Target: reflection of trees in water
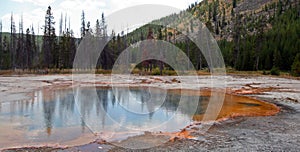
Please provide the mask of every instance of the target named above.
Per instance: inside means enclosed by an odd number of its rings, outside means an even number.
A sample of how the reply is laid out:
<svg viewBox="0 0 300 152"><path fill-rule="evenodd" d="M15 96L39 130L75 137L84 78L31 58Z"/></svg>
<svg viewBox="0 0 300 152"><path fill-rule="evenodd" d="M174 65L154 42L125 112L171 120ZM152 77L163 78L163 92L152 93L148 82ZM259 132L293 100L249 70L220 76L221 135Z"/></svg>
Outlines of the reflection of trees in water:
<svg viewBox="0 0 300 152"><path fill-rule="evenodd" d="M47 133L50 135L52 130L54 121L60 124L54 124L57 125L63 126L69 121L67 120L73 117L74 115L75 106L75 102L72 90L58 90L54 91L43 91L41 95L42 97L41 101L43 106L44 119ZM56 108L58 108L58 111L56 111Z"/></svg>
<svg viewBox="0 0 300 152"><path fill-rule="evenodd" d="M205 97L189 96L182 96L177 94L169 93L167 94L166 100L162 106L162 108L164 108L168 111L175 111L179 110L182 113L191 116L198 114L202 114L205 112L209 99L209 97ZM195 113L195 111L191 111L191 109L195 109L195 106L197 106L197 109ZM181 104L180 109L178 109L179 103L180 102L184 102L182 103ZM196 100L198 99L199 101L197 102Z"/></svg>
<svg viewBox="0 0 300 152"><path fill-rule="evenodd" d="M106 113L108 109L108 102L109 90L107 89L99 89L101 90L97 90L97 93L99 101L96 101L96 110L97 116L101 115L101 121L102 127L103 129L105 125ZM110 101L113 102L115 101Z"/></svg>
<svg viewBox="0 0 300 152"><path fill-rule="evenodd" d="M40 95L38 95L39 100L43 105L43 109L45 125L47 129L48 134L51 134L51 130L53 126L62 127L63 127L76 124L76 119L73 119L79 117L79 116L76 112L76 108L75 97L73 93L73 90L69 89L68 90L64 89L60 90L50 91L42 91Z"/></svg>
<svg viewBox="0 0 300 152"><path fill-rule="evenodd" d="M75 103L74 96L71 90L70 91L62 92L57 92L56 97L57 100L58 98L59 106L59 115L62 120L63 118L62 122L66 122L68 118L74 114L75 107Z"/></svg>
<svg viewBox="0 0 300 152"><path fill-rule="evenodd" d="M153 93L155 89L149 88L133 88L129 89L125 88L114 88L114 95L118 102L118 103L127 107L127 108L131 108L127 106L130 105L130 101L132 106L133 100L140 102L141 107L140 111L143 112L144 110L144 106L146 106L149 116L150 120L151 119L153 115L157 108L158 108L161 106L162 98L160 95L161 94ZM134 112L136 111L131 111Z"/></svg>
<svg viewBox="0 0 300 152"><path fill-rule="evenodd" d="M86 124L85 125L85 120L89 118L92 111L92 109L94 106L94 100L97 100L92 98L93 97L92 90L90 89L84 89L76 88L79 90L76 93L77 100L81 116L82 117L81 120L82 131L84 132Z"/></svg>
<svg viewBox="0 0 300 152"><path fill-rule="evenodd" d="M170 93L170 92L166 94L166 98L164 98L165 94L161 92L163 90L152 88L133 88L129 89L123 88L115 88L115 94L114 94L118 100L119 103L126 104L127 102L131 102L131 100L129 94L132 94L131 98L135 96L136 100L141 102L141 110L142 112L145 105L149 113L148 112L150 120L151 119L156 110L159 108L165 109L166 111L170 111L175 112L178 110L183 114L190 115L188 116L192 116L195 114L203 114L205 111L208 103L209 97L186 96L181 96L180 94ZM191 111L191 109L195 109L195 105L197 108L196 113L195 111ZM184 103L181 103L180 109L178 109L180 101Z"/></svg>
<svg viewBox="0 0 300 152"><path fill-rule="evenodd" d="M36 93L31 93L33 94L28 95L27 99L14 101L6 102L0 102L0 114L1 116L4 112L4 115L9 115L11 119L11 122L14 121L15 117L15 115L19 115L27 117L30 113L33 113L34 109L33 111L35 101L35 97L34 99Z"/></svg>
<svg viewBox="0 0 300 152"><path fill-rule="evenodd" d="M114 93L114 95L118 104L122 105L126 105L129 101L129 93L128 89L124 88L115 88Z"/></svg>
<svg viewBox="0 0 300 152"><path fill-rule="evenodd" d="M204 114L207 108L210 98L211 97L205 96L200 96L200 100L199 98L200 102L198 104L197 111L196 109L195 115L200 115Z"/></svg>
<svg viewBox="0 0 300 152"><path fill-rule="evenodd" d="M43 99L45 100L42 102L44 114L44 118L46 130L49 136L51 134L52 126L53 116L55 112L56 102L56 100L51 100L51 98L47 98L50 96L46 96L48 97Z"/></svg>
<svg viewBox="0 0 300 152"><path fill-rule="evenodd" d="M49 136L54 126L63 127L69 125L68 123L75 125L80 122L84 132L86 126L85 121L89 119L90 122L97 122L94 124L100 124L104 128L108 111L116 106L116 104L121 103L125 105L132 102L133 98L141 103L140 110L143 111L143 108L147 108L150 120L158 107L159 109L174 112L178 110L179 112L190 116L194 114L190 109L194 109L195 103L190 101L196 100L194 96L181 96L180 94L168 93L165 99L164 103L160 103L163 101L162 95L159 90L150 90L147 88L136 88L128 90L124 88L117 88L115 95L111 89L99 88L97 90L98 97L95 99L92 95L91 89L85 88L83 89L79 89L74 95L73 90L64 90L48 91L44 90L36 92L32 95L32 98L28 100L12 102L9 104L0 103L0 113L9 113L12 120L16 115L21 117L29 115L32 120L37 120L34 125L38 126L43 120L46 131ZM203 114L205 109L206 109L209 97L200 97L200 101L197 110L195 114ZM180 99L182 98L183 103L179 110L178 108ZM79 117L77 110L79 110L82 117L81 121L78 121ZM76 101L78 105L78 109L76 107ZM74 97L78 98L75 101ZM38 112L41 112L40 116Z"/></svg>

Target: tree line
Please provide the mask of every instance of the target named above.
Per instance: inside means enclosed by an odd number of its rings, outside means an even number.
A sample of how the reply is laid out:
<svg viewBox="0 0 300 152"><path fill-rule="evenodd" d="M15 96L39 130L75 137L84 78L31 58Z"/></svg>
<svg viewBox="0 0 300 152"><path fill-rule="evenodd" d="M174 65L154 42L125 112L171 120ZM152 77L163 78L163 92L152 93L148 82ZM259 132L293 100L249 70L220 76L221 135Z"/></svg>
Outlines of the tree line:
<svg viewBox="0 0 300 152"><path fill-rule="evenodd" d="M46 11L45 16L45 23L43 27L43 36L36 35L33 26L27 28L25 34L23 30L23 20L22 18L19 24L19 31L17 32L13 16L11 13L11 29L10 33L2 33L2 22L0 22L0 70L19 69L26 70L51 69L69 69L73 68L73 63L76 51L81 41L87 37L91 36L100 40L110 40L104 48L96 65L96 69L104 69L108 70L112 68L114 62L118 56L130 43L127 39L127 37L124 32L116 34L113 30L109 35L108 33L104 13L100 14L101 18L96 20L95 26L92 26L90 21L86 21L84 11L82 11L81 18L81 38L75 38L73 31L70 27L70 19L68 26L67 23L68 17L61 15L59 22L59 35L56 35L55 22L56 24L51 6L49 6ZM94 56L93 52L90 54L86 53L86 59L83 64L88 64L83 68L92 69L90 59Z"/></svg>
<svg viewBox="0 0 300 152"><path fill-rule="evenodd" d="M55 23L52 11L50 5L46 11L45 18L45 23L43 27L43 36L36 35L33 25L29 28L25 29L25 33L24 34L23 21L23 16L21 16L21 20L19 24L19 29L17 34L16 26L12 13L10 24L11 24L10 33L2 33L2 24L0 21L0 70L13 69L32 70L48 68L72 68L72 62L76 50L77 40L73 35L73 31L69 28L67 28L67 15L65 18L65 25L63 29L63 14L61 17L59 29L59 36L56 35L54 27Z"/></svg>
<svg viewBox="0 0 300 152"><path fill-rule="evenodd" d="M300 66L297 73L295 70L296 68L291 66L300 61L296 57L300 52L300 11L300 3L293 4L288 1L284 2L280 0L278 3L272 3L264 7L265 16L257 16L253 13L247 15L237 14L234 18L233 41L221 40L219 44L226 62L227 66L233 67L238 70L244 70L249 71L278 69L276 70L289 71L294 75L298 75ZM250 30L255 31L253 35ZM269 15L269 19L265 17Z"/></svg>
<svg viewBox="0 0 300 152"><path fill-rule="evenodd" d="M217 40L225 61L226 66L241 71L276 70L289 72L296 76L300 76L300 63L299 59L300 53L300 2L287 0L280 0L263 5L261 10L257 11L252 11L245 13L238 12L238 3L243 3L245 2L237 1L227 2L216 0L205 0L199 3L194 3L185 11L189 12L201 20L212 33ZM180 39L175 37L181 33L172 32L164 34L170 36L174 41L170 41L186 52L195 67L199 70L207 67L206 61L194 43L186 38ZM184 31L191 32L197 31L199 26L192 22L186 22L187 18L183 17L184 11L183 11L178 14L173 14L158 20L158 22L169 22L177 24L183 24L187 29ZM229 15L227 10L231 10Z"/></svg>
<svg viewBox="0 0 300 152"><path fill-rule="evenodd" d="M299 66L300 34L300 3L293 3L287 0L283 0L265 5L260 14L253 12L245 14L241 14L236 11L238 1L233 1L230 5L224 5L218 0L214 0L211 2L205 1L198 3L193 3L186 11L190 12L206 24L206 26L214 35L218 40L219 46L222 52L226 66L235 68L237 70L267 70L276 69L286 71L290 71L295 75L299 75L300 71ZM151 35L151 39L164 40L174 44L174 45L183 50L190 59L194 67L198 70L207 68L207 64L205 59L196 45L186 37L182 38L182 34L175 29L149 24L143 26L130 33L124 34L124 32L116 33L113 30L108 34L105 18L103 13L93 26L86 21L84 11L82 11L81 20L81 38L75 38L71 29L67 27L67 18L62 15L59 24L59 36L56 36L54 27L55 23L51 7L49 6L46 12L45 18L44 33L42 37L35 35L33 27L27 29L23 35L23 24L21 19L18 34L12 15L11 20L11 30L10 35L0 35L0 69L71 69L73 65L76 49L80 43L85 37L90 36L106 41L108 41L97 63L96 68L110 70L113 66L118 57L123 50L130 46L146 39ZM151 71L159 68L160 75L163 69L172 69L171 67L158 61L147 61L135 66L142 69ZM178 24L184 21L184 10L178 14L173 14L159 20L162 21L166 20L171 23ZM187 32L195 32L200 26L192 22L183 24ZM138 49L132 49L127 60L132 61L139 55ZM85 62L89 62L94 54L87 54ZM0 31L3 25L0 21ZM88 66L84 67L90 69L94 67ZM229 16L227 9L231 9Z"/></svg>

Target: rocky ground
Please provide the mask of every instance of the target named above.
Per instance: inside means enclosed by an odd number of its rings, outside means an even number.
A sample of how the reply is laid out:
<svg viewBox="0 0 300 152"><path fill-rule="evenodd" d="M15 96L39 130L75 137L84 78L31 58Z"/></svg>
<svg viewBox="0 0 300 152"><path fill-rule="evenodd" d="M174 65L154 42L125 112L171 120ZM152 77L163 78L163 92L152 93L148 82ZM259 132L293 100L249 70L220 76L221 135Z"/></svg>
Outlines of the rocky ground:
<svg viewBox="0 0 300 152"><path fill-rule="evenodd" d="M142 149L145 151L299 151L300 144L300 80L275 77L249 76L199 76L198 78L192 77L165 77L143 76L134 76L129 79L125 76L114 76L112 80L110 76L98 75L77 75L73 77L70 75L58 75L36 76L29 75L27 76L18 76L0 77L0 102L5 102L26 99L31 92L46 87L50 89L61 87L82 86L106 86L115 85L122 86L126 85L135 86L148 86L164 88L173 88L200 89L205 88L224 89L228 93L249 96L268 102L274 103L281 108L281 112L274 116L262 117L241 117L219 122L215 122L207 132L202 132L196 125L192 130L193 139L181 139L177 138L162 145L148 149ZM126 149L101 141L97 141L87 145L65 148L49 148L45 147L39 148L26 148L6 150L7 151L103 151L143 151L141 150ZM128 139L121 142L133 144L138 147L141 142L135 143L133 139ZM133 137L139 139L147 139L149 135Z"/></svg>

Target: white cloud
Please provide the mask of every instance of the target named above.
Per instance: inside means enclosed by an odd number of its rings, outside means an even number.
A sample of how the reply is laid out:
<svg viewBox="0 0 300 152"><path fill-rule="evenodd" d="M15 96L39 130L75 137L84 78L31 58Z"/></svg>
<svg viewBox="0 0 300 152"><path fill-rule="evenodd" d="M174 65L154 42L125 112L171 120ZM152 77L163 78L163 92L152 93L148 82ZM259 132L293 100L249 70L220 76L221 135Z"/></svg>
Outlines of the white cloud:
<svg viewBox="0 0 300 152"><path fill-rule="evenodd" d="M66 0L62 1L59 5L60 8L76 10L89 9L102 8L107 6L107 4L105 2L97 0L84 0L86 1L78 0Z"/></svg>
<svg viewBox="0 0 300 152"><path fill-rule="evenodd" d="M51 5L53 13L56 23L57 33L58 31L59 22L62 12L64 16L67 13L71 20L71 28L74 32L76 37L80 36L81 16L82 10L86 11L85 12L86 20L91 22L91 27L94 27L96 20L101 18L101 13L104 12L106 16L125 8L138 5L145 4L157 4L169 6L177 8L181 10L187 8L191 4L198 0L194 0L141 0L82 0L11 0L20 3L29 3L34 4L32 11L27 11L23 13L24 19L24 30L34 24L36 34L38 30L38 24L41 28L43 26L44 22L45 13L48 5ZM3 31L10 31L10 12L8 12L2 17L3 27ZM16 23L17 27L20 19L21 14L14 14L14 19ZM126 28L128 23L122 23L121 27ZM109 29L116 28L116 25L112 25ZM11 10L12 12L16 12L16 10ZM159 14L157 11L153 14ZM144 22L148 22L148 20L143 20ZM40 29L40 34L42 34L42 30ZM165 10L161 10L162 13Z"/></svg>
<svg viewBox="0 0 300 152"><path fill-rule="evenodd" d="M125 8L136 5L145 4L158 4L162 5L171 6L179 9L183 9L187 8L190 4L198 0L111 0L111 6L109 7L114 8L111 10L115 11L120 9Z"/></svg>
<svg viewBox="0 0 300 152"><path fill-rule="evenodd" d="M33 3L35 5L42 6L46 6L51 4L55 2L55 0L11 0L13 1L21 3Z"/></svg>

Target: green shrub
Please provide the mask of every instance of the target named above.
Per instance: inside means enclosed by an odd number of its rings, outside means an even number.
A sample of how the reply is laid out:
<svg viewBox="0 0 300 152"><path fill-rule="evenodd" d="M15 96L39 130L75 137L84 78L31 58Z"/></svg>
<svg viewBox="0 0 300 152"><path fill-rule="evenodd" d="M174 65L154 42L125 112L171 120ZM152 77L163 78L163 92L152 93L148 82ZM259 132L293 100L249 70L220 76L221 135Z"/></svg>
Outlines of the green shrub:
<svg viewBox="0 0 300 152"><path fill-rule="evenodd" d="M291 68L292 70L292 72L291 72L293 76L295 76L299 77L300 75L300 54L299 52L296 56Z"/></svg>
<svg viewBox="0 0 300 152"><path fill-rule="evenodd" d="M280 71L278 67L273 67L270 72L271 75L274 75L279 76L280 75Z"/></svg>
<svg viewBox="0 0 300 152"><path fill-rule="evenodd" d="M264 69L262 74L264 75L268 75L268 74Z"/></svg>
<svg viewBox="0 0 300 152"><path fill-rule="evenodd" d="M174 76L178 75L177 74L176 71L172 70L164 70L163 73L163 75Z"/></svg>
<svg viewBox="0 0 300 152"><path fill-rule="evenodd" d="M140 74L141 72L141 70L137 68L134 68L131 72L131 74Z"/></svg>
<svg viewBox="0 0 300 152"><path fill-rule="evenodd" d="M151 74L154 75L160 75L161 74L159 68L154 68L156 69L153 69Z"/></svg>

